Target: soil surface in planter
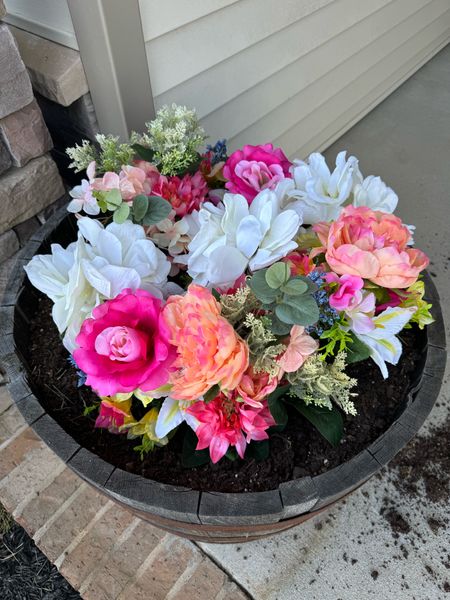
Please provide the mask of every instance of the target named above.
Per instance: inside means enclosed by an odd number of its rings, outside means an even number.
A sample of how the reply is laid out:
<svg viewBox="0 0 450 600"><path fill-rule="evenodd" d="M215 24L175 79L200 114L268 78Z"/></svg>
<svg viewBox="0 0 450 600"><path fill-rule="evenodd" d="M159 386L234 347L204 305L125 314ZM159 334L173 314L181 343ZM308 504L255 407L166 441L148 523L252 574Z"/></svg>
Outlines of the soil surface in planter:
<svg viewBox="0 0 450 600"><path fill-rule="evenodd" d="M270 439L270 456L265 460L257 461L253 458L231 461L225 458L215 465L210 464L193 468L185 468L181 463L181 451L184 433L182 429L173 437L168 446L156 449L142 460L134 448L140 441L126 439L125 435L115 435L101 429L94 429L95 413L83 416L84 407L92 405L98 400L94 393L84 386L77 388L77 374L68 361L68 353L64 348L50 315L51 302L42 296L37 304L34 319L30 326L26 358L30 368L30 383L36 396L49 414L81 445L115 466L159 482L185 486L196 490L232 492L275 490L281 482L308 475L313 476L324 472L348 460L370 444L384 432L402 411L409 389L420 374L424 358L426 335L415 327L402 332L403 354L397 367L389 366L390 377L384 381L377 366L370 360L348 367L348 373L358 380L355 402L358 412L356 417L344 416L345 433L340 445L334 449L296 410L291 410L288 424L283 431L274 433Z"/></svg>

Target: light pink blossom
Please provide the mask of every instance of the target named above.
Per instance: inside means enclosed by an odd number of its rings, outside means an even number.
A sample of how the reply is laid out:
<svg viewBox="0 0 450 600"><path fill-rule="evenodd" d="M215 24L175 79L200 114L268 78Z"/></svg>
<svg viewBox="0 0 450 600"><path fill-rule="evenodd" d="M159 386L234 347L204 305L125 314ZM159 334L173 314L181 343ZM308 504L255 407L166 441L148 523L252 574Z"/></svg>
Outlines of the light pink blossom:
<svg viewBox="0 0 450 600"><path fill-rule="evenodd" d="M278 363L281 369L286 372L295 372L300 368L308 357L316 352L319 346L319 342L305 332L305 328L302 326L294 325L291 329L290 336L286 350L278 360Z"/></svg>

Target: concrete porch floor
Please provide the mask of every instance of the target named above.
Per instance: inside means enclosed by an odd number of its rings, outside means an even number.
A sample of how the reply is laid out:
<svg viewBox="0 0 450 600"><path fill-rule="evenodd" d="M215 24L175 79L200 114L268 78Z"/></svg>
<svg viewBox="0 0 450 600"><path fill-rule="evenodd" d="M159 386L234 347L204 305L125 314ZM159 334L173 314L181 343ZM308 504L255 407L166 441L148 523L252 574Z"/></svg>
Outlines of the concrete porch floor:
<svg viewBox="0 0 450 600"><path fill-rule="evenodd" d="M133 518L86 486L28 429L0 384L0 500L86 600L149 599L244 600L247 596L256 600L442 600L450 590L448 488L433 496L420 480L415 494L404 491L423 446L433 461L434 445L446 443L442 432L449 429L450 383L448 368L440 399L421 433L423 441L404 450L390 468L321 517L271 539L240 545L197 545L163 533ZM330 163L342 148L360 157L363 174L379 174L400 196L399 214L405 222L417 225L416 244L431 256L431 271L439 288L449 336L450 312L449 297L450 239L448 232L450 224L450 46L445 48L402 86L325 152ZM0 270L0 288L11 263Z"/></svg>
<svg viewBox="0 0 450 600"><path fill-rule="evenodd" d="M398 457L395 466L384 471L380 479L375 478L325 515L271 539L240 545L200 545L219 564L256 600L363 600L370 598L381 600L442 600L450 591L449 522L448 489L445 501L433 502L427 496L423 485L417 497L406 496L399 485L405 469L411 469L411 458L406 450ZM450 336L450 280L450 44L326 151L327 161L332 164L337 153L344 149L360 158L362 173L380 175L397 193L400 199L398 213L406 223L417 225L416 244L431 256L430 269L441 295L448 340ZM420 434L426 436L433 426L447 427L450 404L449 368L448 364L440 399Z"/></svg>

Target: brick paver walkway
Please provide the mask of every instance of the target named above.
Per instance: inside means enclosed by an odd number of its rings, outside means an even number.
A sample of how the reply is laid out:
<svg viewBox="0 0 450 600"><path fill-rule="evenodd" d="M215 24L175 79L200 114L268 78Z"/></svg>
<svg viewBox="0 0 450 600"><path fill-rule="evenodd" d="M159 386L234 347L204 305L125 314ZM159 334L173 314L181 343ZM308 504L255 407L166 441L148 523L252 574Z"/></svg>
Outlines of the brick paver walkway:
<svg viewBox="0 0 450 600"><path fill-rule="evenodd" d="M41 549L85 600L192 600L245 600L247 596L196 544L164 532L143 521L98 493L71 471L34 433L26 424L12 401L5 385L0 385L0 502L26 530Z"/></svg>

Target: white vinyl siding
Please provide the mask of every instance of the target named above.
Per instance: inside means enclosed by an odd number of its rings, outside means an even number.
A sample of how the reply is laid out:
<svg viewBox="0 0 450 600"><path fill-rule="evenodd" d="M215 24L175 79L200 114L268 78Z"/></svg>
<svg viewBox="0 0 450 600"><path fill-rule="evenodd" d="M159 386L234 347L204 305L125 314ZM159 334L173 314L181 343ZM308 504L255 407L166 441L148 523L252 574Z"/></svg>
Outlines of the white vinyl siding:
<svg viewBox="0 0 450 600"><path fill-rule="evenodd" d="M232 149L244 144L271 141L283 147L288 155L304 156L313 150L325 147L365 114L450 40L450 0L247 0L199 0L183 1L139 0L155 107L174 102L195 106L211 141L226 136ZM177 5L176 17L171 17L173 5Z"/></svg>
<svg viewBox="0 0 450 600"><path fill-rule="evenodd" d="M78 49L77 43L72 22L66 0L5 0L5 5L7 10L7 14L4 20L8 23L17 27L74 49Z"/></svg>

